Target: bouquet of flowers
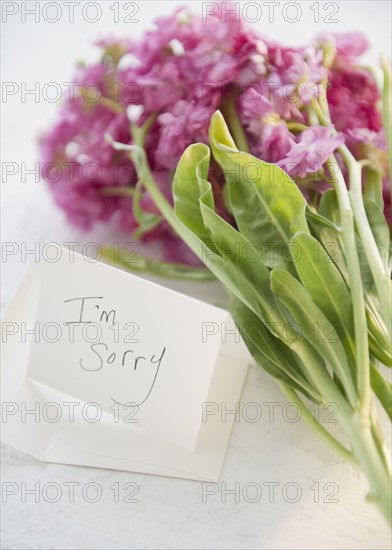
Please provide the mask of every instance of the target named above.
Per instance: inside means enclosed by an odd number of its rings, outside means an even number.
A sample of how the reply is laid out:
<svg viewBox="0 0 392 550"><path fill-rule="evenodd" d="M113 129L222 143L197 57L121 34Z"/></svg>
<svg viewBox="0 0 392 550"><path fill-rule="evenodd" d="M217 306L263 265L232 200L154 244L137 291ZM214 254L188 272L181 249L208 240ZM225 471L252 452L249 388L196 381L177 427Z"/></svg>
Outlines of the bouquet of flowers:
<svg viewBox="0 0 392 550"><path fill-rule="evenodd" d="M72 223L88 230L96 221L114 221L143 241L160 240L165 255L161 260L139 257L138 268L169 276L201 279L216 276L230 292L233 318L256 362L276 379L285 394L302 409L302 416L317 433L343 457L362 468L370 483L369 497L391 521L390 461L378 418L379 410L392 418L392 390L385 373L391 365L391 255L390 250L391 72L388 60L383 56L380 67L361 67L359 59L368 46L364 37L358 33L319 36L312 45L299 48L287 47L262 37L231 16L210 15L205 22L182 8L169 17L158 19L155 28L138 41L101 40L102 58L95 66L79 65L75 77L76 95L62 107L60 122L41 140L44 175L57 202ZM313 403L336 403L342 432L338 437L315 420L308 407ZM121 255L117 260L132 268Z"/></svg>

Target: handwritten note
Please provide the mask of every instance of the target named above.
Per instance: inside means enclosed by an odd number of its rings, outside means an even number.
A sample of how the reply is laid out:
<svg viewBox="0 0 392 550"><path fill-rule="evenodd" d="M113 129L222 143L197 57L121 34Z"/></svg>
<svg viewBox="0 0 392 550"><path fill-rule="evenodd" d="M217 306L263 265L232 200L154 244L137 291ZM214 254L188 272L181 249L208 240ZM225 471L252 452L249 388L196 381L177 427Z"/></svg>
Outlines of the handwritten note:
<svg viewBox="0 0 392 550"><path fill-rule="evenodd" d="M44 264L43 270L33 271L25 278L5 316L4 322L12 329L2 352L1 381L3 402L1 440L9 445L43 461L107 468L205 481L218 481L235 415L229 413L236 408L247 371L249 356L242 342L236 343L232 333L233 322L228 313L113 268L76 256L72 262L59 249L61 261ZM29 340L21 342L21 335L29 329ZM222 419L221 410L228 412Z"/></svg>
<svg viewBox="0 0 392 550"><path fill-rule="evenodd" d="M97 263L76 254L71 263L65 254L61 254L59 262L44 265L36 316L40 338L32 346L28 371L29 378L37 384L55 389L85 403L95 403L107 413L115 411L124 418L130 410L137 411L138 427L151 435L160 437L191 452L195 449L202 421L202 403L206 401L221 345L220 337L202 339L203 323L214 322L219 326L228 319L227 312L172 291L101 263Z"/></svg>
<svg viewBox="0 0 392 550"><path fill-rule="evenodd" d="M166 351L166 346L156 355L138 355L135 350L135 346L139 341L135 336L139 329L138 325L133 322L126 323L123 328L130 331L124 338L123 342L132 345L120 353L119 326L116 320L117 311L113 308L109 311L103 308L104 296L83 296L65 300L65 303L78 308L76 320L66 321L65 326L85 327L88 329L94 327L100 339L105 328L113 332L116 345L110 348L107 342L103 341L89 343L89 352L79 358L79 367L85 371L94 373L106 367L112 368L113 376L117 376L121 370L128 369L134 373L135 378L133 384L128 390L129 399L120 401L117 396L111 397L112 401L123 407L133 405L139 407L148 399L154 387L162 361ZM93 308L92 314L88 315L85 310Z"/></svg>

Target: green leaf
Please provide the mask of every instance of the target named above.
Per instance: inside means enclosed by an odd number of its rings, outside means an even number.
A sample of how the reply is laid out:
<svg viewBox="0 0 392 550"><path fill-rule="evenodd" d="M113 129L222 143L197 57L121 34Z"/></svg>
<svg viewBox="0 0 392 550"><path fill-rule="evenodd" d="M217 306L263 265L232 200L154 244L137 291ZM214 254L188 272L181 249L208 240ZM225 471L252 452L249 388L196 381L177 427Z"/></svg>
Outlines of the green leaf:
<svg viewBox="0 0 392 550"><path fill-rule="evenodd" d="M319 239L327 252L338 268L349 287L349 280L347 267L344 254L344 248L340 234L337 233L327 228L322 228L319 232ZM338 228L340 225L340 220L338 204L336 193L333 189L325 191L321 199L319 209L319 213L334 223ZM370 292L374 286L374 281L364 252L362 243L357 235L356 240L361 272L361 276L365 291Z"/></svg>
<svg viewBox="0 0 392 550"><path fill-rule="evenodd" d="M243 235L215 213L213 195L211 185L206 178L210 156L209 148L201 144L189 146L181 158L176 171L173 185L175 212L177 219L182 223L185 230L198 239L199 245L197 253L202 260L232 293L245 304L259 317L264 320L272 319L281 325L285 324L277 306L275 297L269 286L269 273L253 244Z"/></svg>
<svg viewBox="0 0 392 550"><path fill-rule="evenodd" d="M343 245L340 233L325 227L321 227L318 233L318 239L322 244L332 260L338 268L347 284L348 282L348 272L343 250ZM336 227L340 228L340 219L338 203L335 191L333 189L329 189L321 197L319 208L319 214L330 221Z"/></svg>
<svg viewBox="0 0 392 550"><path fill-rule="evenodd" d="M380 313L380 306L378 298L375 294L369 292L366 296L366 310L369 341L369 349L371 354L387 367L392 368L392 343L389 335L388 330Z"/></svg>
<svg viewBox="0 0 392 550"><path fill-rule="evenodd" d="M175 213L180 223L200 241L200 256L213 273L219 278L230 292L255 315L260 323L260 319L277 339L296 338L297 334L290 325L270 287L270 273L259 256L253 260L249 252L254 252L252 243L228 223L215 213L211 185L205 178L208 172L209 152L208 147L201 145L192 145L183 155L177 168L174 180ZM304 379L309 377L306 369L299 359L293 364L298 371L298 376L302 375ZM312 351L313 355L319 360L319 356Z"/></svg>
<svg viewBox="0 0 392 550"><path fill-rule="evenodd" d="M173 188L175 212L177 218L195 235L199 238L202 243L209 241L209 234L205 228L202 216L200 210L199 198L203 192L208 191L208 186L203 185L203 190L200 189L201 182L207 177L210 160L210 150L206 145L200 144L195 144L188 147L183 154L177 166L173 182ZM209 200L212 207L214 206L212 192L209 195Z"/></svg>
<svg viewBox="0 0 392 550"><path fill-rule="evenodd" d="M337 198L336 193L333 189L328 189L322 196L320 201L319 210L319 214L326 218L332 222L339 227L340 225L340 219L338 202Z"/></svg>
<svg viewBox="0 0 392 550"><path fill-rule="evenodd" d="M392 421L392 387L390 383L385 379L379 370L372 363L371 365L370 376L371 386L374 392L383 406L389 417Z"/></svg>
<svg viewBox="0 0 392 550"><path fill-rule="evenodd" d="M383 210L384 206L383 196L382 191L382 179L380 173L373 169L366 167L366 176L364 188L364 201L367 200L374 201L381 210Z"/></svg>
<svg viewBox="0 0 392 550"><path fill-rule="evenodd" d="M366 293L371 293L374 289L374 280L366 257L362 241L357 235L355 235L359 262L360 266L361 277L362 281L363 287Z"/></svg>
<svg viewBox="0 0 392 550"><path fill-rule="evenodd" d="M367 314L369 333L369 347L372 354L378 359L385 364L389 364L390 352L390 346L379 324L375 318L375 308L367 307ZM347 286L349 286L349 278L343 250L343 245L340 235L327 228L321 228L318 233L319 239L344 278ZM330 189L323 194L320 203L319 212L339 227L340 221L336 194L334 190ZM356 240L362 280L366 294L366 299L368 303L371 298L372 292L374 288L374 281L364 252L362 243L357 236ZM377 199L379 194L375 183L368 190L368 196Z"/></svg>
<svg viewBox="0 0 392 550"><path fill-rule="evenodd" d="M251 354L260 366L276 379L282 382L293 389L300 391L307 397L315 402L320 402L321 398L318 392L309 382L306 377L306 370L297 355L268 329L253 312L237 299L232 296L230 310L237 327Z"/></svg>
<svg viewBox="0 0 392 550"><path fill-rule="evenodd" d="M309 231L305 215L306 201L293 180L278 166L264 162L249 154L238 151L230 135L222 114L218 111L213 116L210 128L210 141L214 157L220 165L227 181L230 203L240 232L251 242L262 250L264 262L271 267L285 267L290 269L290 261L287 246L292 236L298 231Z"/></svg>
<svg viewBox="0 0 392 550"><path fill-rule="evenodd" d="M305 233L299 232L291 240L292 245L291 249L297 272L303 285L308 291L313 301L320 309L336 331L351 357L355 358L354 328L351 295L341 274L320 243L313 237Z"/></svg>
<svg viewBox="0 0 392 550"><path fill-rule="evenodd" d="M378 334L374 329L368 331L369 347L370 354L372 355L379 361L388 368L392 368L392 363L391 346L380 345L380 339L377 338ZM374 336L373 333L377 334L377 336ZM368 321L369 324L369 318Z"/></svg>
<svg viewBox="0 0 392 550"><path fill-rule="evenodd" d="M365 200L364 205L367 217L373 233L376 243L385 266L388 268L390 248L390 231L382 209L380 207L374 200Z"/></svg>
<svg viewBox="0 0 392 550"><path fill-rule="evenodd" d="M273 270L271 273L271 289L275 292L279 299L289 311L297 325L301 330L302 335L324 358L331 366L343 384L352 406L356 405L357 398L345 351L341 341L336 333L331 333L329 329L330 323L323 313L312 299L310 293L290 273L280 270ZM295 350L295 343L294 346L289 346Z"/></svg>
<svg viewBox="0 0 392 550"><path fill-rule="evenodd" d="M312 210L308 207L307 207L305 212L307 221L313 223L314 223L322 227L326 227L334 232L338 232L339 228L332 222L327 218Z"/></svg>

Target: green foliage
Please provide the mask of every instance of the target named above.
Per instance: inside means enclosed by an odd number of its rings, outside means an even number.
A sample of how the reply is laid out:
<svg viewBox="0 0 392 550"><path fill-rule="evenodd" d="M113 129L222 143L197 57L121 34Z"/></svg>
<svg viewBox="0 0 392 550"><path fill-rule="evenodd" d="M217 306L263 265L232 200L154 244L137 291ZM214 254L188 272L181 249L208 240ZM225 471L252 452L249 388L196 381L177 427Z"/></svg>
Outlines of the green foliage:
<svg viewBox="0 0 392 550"><path fill-rule="evenodd" d="M380 297L376 290L374 266L369 265L369 248L356 233L348 207L342 207L342 199L349 203L347 189L328 190L322 197L318 211L310 208L294 181L279 168L238 150L220 112L215 112L210 125L210 144L213 155L225 175L228 206L235 219L236 228L229 224L216 213L211 185L207 178L211 152L206 145L194 144L185 151L177 167L173 187L176 220L181 224L179 233L231 293L231 313L244 340L256 362L278 382L286 393L299 403L306 419L322 438L346 459L358 460L371 480L373 493L385 515L389 515L390 499L385 489L390 480L381 434L375 421L371 400L373 391L387 413L391 417L391 386L385 379L376 361L390 363L391 355L388 329L379 310ZM368 185L364 207L375 243L385 264L389 263L389 232L383 215L378 183L373 179ZM319 403L335 402L339 409L340 420L350 443L351 452L318 422L312 423L311 414L299 394L311 401ZM360 302L361 322L356 322L354 315ZM356 250L346 250L350 241ZM349 283L356 279L355 292ZM358 300L359 293L364 292L364 299ZM348 240L346 231L352 232Z"/></svg>

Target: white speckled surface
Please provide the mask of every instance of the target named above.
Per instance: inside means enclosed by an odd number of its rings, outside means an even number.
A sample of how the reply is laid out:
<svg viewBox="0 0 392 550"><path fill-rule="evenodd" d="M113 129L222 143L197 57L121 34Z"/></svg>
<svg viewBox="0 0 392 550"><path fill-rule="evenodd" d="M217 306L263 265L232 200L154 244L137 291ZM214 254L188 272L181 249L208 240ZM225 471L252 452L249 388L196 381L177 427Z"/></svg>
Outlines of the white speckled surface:
<svg viewBox="0 0 392 550"><path fill-rule="evenodd" d="M391 542L389 529L373 507L365 502L366 482L356 471L336 458L301 423L284 421L283 408L285 401L271 380L259 370L251 368L241 403L257 402L263 414L259 422L249 423L242 421L235 425L217 494L203 498L202 483L152 476L39 462L8 447L3 449L3 464L2 481L17 483L18 492L2 505L3 536L2 547L9 549L138 549L142 548L221 549L389 549ZM123 488L129 482L138 484L137 503L122 502L132 491L132 487ZM22 503L22 483L29 490L38 484L38 503L33 495L26 495ZM283 498L295 499L294 486L283 489L286 483L292 483L302 493L297 502L288 502ZM272 423L269 420L267 403L278 402ZM310 487L319 484L320 498L318 504ZM67 483L76 483L73 503L70 498ZM333 498L339 502L323 502L336 486L337 492ZM278 483L270 502L268 487L271 482ZM94 500L98 489L102 494L96 503L84 501L83 490L87 499ZM119 502L115 501L114 486L117 482L119 489ZM263 490L260 500L254 503L258 486ZM227 484L226 502L223 502L223 484ZM50 489L50 483L57 483L60 491ZM236 494L229 494L237 482L239 490ZM47 502L57 496L61 496L58 502ZM335 484L324 488L326 483ZM89 488L88 483L97 484Z"/></svg>
<svg viewBox="0 0 392 550"><path fill-rule="evenodd" d="M376 510L364 501L367 488L366 480L337 458L300 422L289 422L283 418L284 400L270 378L256 368L251 368L241 403L257 402L263 414L258 423L240 421L234 427L221 479L228 490L239 487L239 498L230 493L222 503L223 486L203 503L201 483L159 477L39 462L9 447L2 446L2 486L12 483L19 492L2 500L2 548L7 549L175 549L376 549L391 548L390 531ZM3 26L3 81L30 82L68 81L74 59L94 57L93 50L89 44L97 34L139 32L148 25L154 15L168 12L176 3L140 2L140 24L135 27L114 24L109 3L102 3L104 16L98 24L86 24L79 18L71 25L62 20L55 24L27 22L23 23L14 18ZM43 186L28 179L24 184L17 175L2 185L3 206L2 239L32 248L34 243L80 241L127 240L124 236L99 228L90 236L81 235L64 225L62 214L55 209ZM22 103L16 95L3 104L3 161L32 164L36 161L35 138L54 116L56 106L42 101ZM327 28L355 29L367 30L375 53L389 46L390 2L346 2L340 2L339 24ZM259 23L267 33L288 42L302 42L327 26L310 24L305 17L297 25L284 24L279 18L271 25L265 20ZM24 274L34 260L18 253L3 264L3 309L9 302ZM297 502L286 502L281 489L288 483L296 483L303 493ZM94 482L102 494L98 502L87 502L82 493ZM196 295L217 301L216 286L192 288ZM125 483L137 484L136 503L123 502L132 487L124 488ZM58 502L48 502L53 496L49 483L59 484L61 494ZM22 488L32 489L36 483L39 491L38 503L31 494L22 497ZM337 487L336 502L323 502L332 487ZM280 483L270 503L267 483ZM273 421L269 421L267 403L277 402ZM314 491L308 489L316 483L320 489L320 502L315 502ZM252 503L255 486L263 490L260 500ZM74 501L69 496L68 483L75 483ZM119 487L119 502L115 502L114 485ZM187 285L177 284L176 289L188 291ZM94 491L90 486L86 496L93 499ZM242 494L248 484L249 492ZM302 3L305 14L307 4Z"/></svg>

